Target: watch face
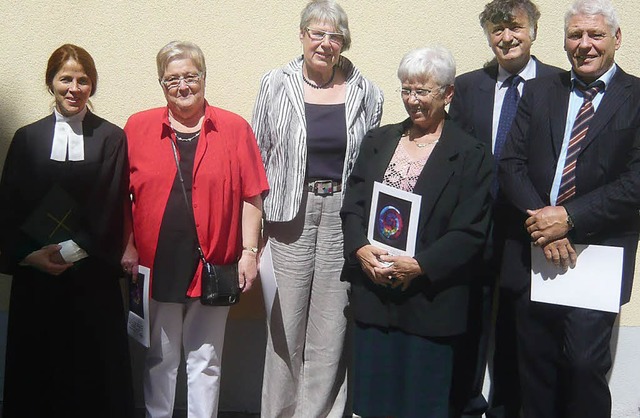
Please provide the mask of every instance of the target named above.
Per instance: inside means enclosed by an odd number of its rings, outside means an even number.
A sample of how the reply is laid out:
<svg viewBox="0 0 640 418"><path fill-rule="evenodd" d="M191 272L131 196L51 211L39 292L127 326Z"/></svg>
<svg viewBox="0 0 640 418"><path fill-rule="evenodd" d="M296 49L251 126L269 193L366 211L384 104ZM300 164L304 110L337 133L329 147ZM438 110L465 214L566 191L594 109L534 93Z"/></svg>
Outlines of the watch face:
<svg viewBox="0 0 640 418"><path fill-rule="evenodd" d="M574 224L573 220L570 215L567 215L567 224L570 230L574 228Z"/></svg>

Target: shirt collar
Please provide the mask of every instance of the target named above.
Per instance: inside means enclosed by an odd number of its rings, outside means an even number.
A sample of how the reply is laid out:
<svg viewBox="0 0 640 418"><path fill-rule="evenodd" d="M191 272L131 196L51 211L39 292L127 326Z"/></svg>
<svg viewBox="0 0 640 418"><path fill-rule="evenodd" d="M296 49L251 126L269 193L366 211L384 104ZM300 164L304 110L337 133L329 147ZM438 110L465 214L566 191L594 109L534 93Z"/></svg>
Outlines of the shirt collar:
<svg viewBox="0 0 640 418"><path fill-rule="evenodd" d="M209 105L206 99L204 104L205 108L205 116L203 122L202 128L205 132L213 130L217 130L217 116L215 111L213 107ZM169 119L169 110L166 106L163 114L162 121L162 125L161 138L171 138L173 131Z"/></svg>
<svg viewBox="0 0 640 418"><path fill-rule="evenodd" d="M524 81L532 79L536 77L536 62L532 55L529 60L525 66L517 73ZM499 64L498 69L497 82L498 88L502 88L502 86L505 80L514 74L510 73L501 66Z"/></svg>
<svg viewBox="0 0 640 418"><path fill-rule="evenodd" d="M600 91L605 91L607 87L610 83L613 77L617 71L617 65L614 63L608 71L606 72L596 80L589 85L593 85L598 82L602 82L605 88ZM575 87L576 83L580 83L581 85L586 86L586 85L583 81L579 79L572 68L571 73L572 89Z"/></svg>
<svg viewBox="0 0 640 418"><path fill-rule="evenodd" d="M54 107L54 111L55 117L56 122L63 122L67 123L82 122L88 110L86 105L81 111L76 114L71 116L67 116L63 115Z"/></svg>

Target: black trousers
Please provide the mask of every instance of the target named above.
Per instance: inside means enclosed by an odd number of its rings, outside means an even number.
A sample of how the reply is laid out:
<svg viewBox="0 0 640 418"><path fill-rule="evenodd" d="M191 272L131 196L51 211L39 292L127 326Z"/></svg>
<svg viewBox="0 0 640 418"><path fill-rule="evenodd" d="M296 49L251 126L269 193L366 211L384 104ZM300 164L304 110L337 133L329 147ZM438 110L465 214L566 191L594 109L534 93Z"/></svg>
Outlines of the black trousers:
<svg viewBox="0 0 640 418"><path fill-rule="evenodd" d="M509 218L511 209L503 203L497 202L494 206L494 221L491 226L490 235L483 257L483 263L479 268L478 280L471 286L468 322L468 328L456 353L452 391L452 404L454 408L450 416L454 418L481 418L485 413L487 418L516 418L520 417L521 401L518 371L517 344L515 321L515 305L518 295L512 291L501 287L499 274L501 270L503 248L505 240L505 219ZM489 401L485 400L482 391L487 363L488 361L491 384Z"/></svg>
<svg viewBox="0 0 640 418"><path fill-rule="evenodd" d="M617 314L587 309L558 306L530 301L529 291L517 300L516 311L520 377L522 391L524 418L609 418L611 414L611 397L606 376L612 365L610 342L612 331Z"/></svg>
<svg viewBox="0 0 640 418"><path fill-rule="evenodd" d="M482 285L472 289L468 330L456 351L451 403L454 408L450 416L456 418L481 418L485 413L487 418L519 418L521 406L520 388L518 372L517 343L515 324L515 303L517 296L508 289L495 289L494 285ZM491 384L489 401L485 400L482 391L488 361Z"/></svg>
<svg viewBox="0 0 640 418"><path fill-rule="evenodd" d="M517 297L510 289L499 288L497 298L498 302L494 332L494 348L492 360L490 363L491 381L489 408L486 413L486 418L519 418L521 408L521 392L519 380L518 352L516 332L515 305Z"/></svg>

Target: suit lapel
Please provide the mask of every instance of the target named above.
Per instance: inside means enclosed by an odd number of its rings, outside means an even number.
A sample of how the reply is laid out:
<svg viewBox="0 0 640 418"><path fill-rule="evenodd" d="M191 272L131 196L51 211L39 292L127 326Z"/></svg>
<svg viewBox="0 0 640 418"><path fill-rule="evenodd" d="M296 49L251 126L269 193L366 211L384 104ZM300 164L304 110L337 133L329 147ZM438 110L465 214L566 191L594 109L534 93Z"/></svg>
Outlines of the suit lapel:
<svg viewBox="0 0 640 418"><path fill-rule="evenodd" d="M587 134L583 141L580 152L581 154L589 145L602 131L622 104L627 100L630 94L630 80L622 70L618 68L600 103L596 112L591 120Z"/></svg>
<svg viewBox="0 0 640 418"><path fill-rule="evenodd" d="M478 109L476 114L477 120L475 123L476 129L476 137L482 139L486 144L492 148L493 115L493 111L495 96L495 85L497 78L497 65L486 69L483 73L483 77L478 86L478 93L475 97L474 109Z"/></svg>
<svg viewBox="0 0 640 418"><path fill-rule="evenodd" d="M383 181L385 172L396 149L401 136L411 125L410 119L406 119L405 121L394 126L395 131L392 131L389 140L381 141L379 146L374 149L374 153L378 155L371 162L374 166L374 172L372 178L377 179L382 182Z"/></svg>
<svg viewBox="0 0 640 418"><path fill-rule="evenodd" d="M414 192L422 196L419 224L419 235L430 217L434 207L450 178L453 173L453 163L457 158L459 153L455 138L450 129L451 123L446 119L443 129L440 140L434 149L417 180L414 188Z"/></svg>
<svg viewBox="0 0 640 418"><path fill-rule="evenodd" d="M284 83L285 93L288 99L290 105L300 122L300 126L306 129L306 121L304 109L304 96L302 82L299 75L299 72L288 69L285 73L285 78Z"/></svg>
<svg viewBox="0 0 640 418"><path fill-rule="evenodd" d="M566 122L571 85L570 72L566 72L561 74L559 79L556 80L556 85L552 88L549 96L550 100L548 104L548 117L550 125L552 145L553 145L554 159L558 158L561 150L565 132ZM532 108L533 112L539 111Z"/></svg>
<svg viewBox="0 0 640 418"><path fill-rule="evenodd" d="M359 85L347 83L347 87L345 101L346 114L347 126L347 132L352 127L360 110L359 104L362 102L364 94L363 89Z"/></svg>
<svg viewBox="0 0 640 418"><path fill-rule="evenodd" d="M92 112L88 111L87 112L82 123L83 135L85 138L92 137L94 134L94 130L96 127L96 117Z"/></svg>

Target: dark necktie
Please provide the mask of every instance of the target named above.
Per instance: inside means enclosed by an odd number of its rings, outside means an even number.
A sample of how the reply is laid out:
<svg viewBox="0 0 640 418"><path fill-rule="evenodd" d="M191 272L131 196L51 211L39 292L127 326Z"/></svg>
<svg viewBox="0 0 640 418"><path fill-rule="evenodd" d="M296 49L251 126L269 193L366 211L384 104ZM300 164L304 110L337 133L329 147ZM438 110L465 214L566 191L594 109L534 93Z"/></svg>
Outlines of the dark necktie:
<svg viewBox="0 0 640 418"><path fill-rule="evenodd" d="M508 134L517 111L517 108L520 97L518 90L518 86L523 80L519 75L512 75L504 81L503 85L508 87L504 97L501 109L498 127L496 135L494 150L494 159L496 166L500 158ZM496 174L492 186L492 195L496 198L498 190L498 183Z"/></svg>
<svg viewBox="0 0 640 418"><path fill-rule="evenodd" d="M582 142L587 135L589 124L595 113L592 101L595 96L602 88L602 84L598 83L590 88L575 87L583 91L584 99L573 126L567 152L556 204L560 205L575 195L575 170L577 162L577 158L582 146Z"/></svg>

